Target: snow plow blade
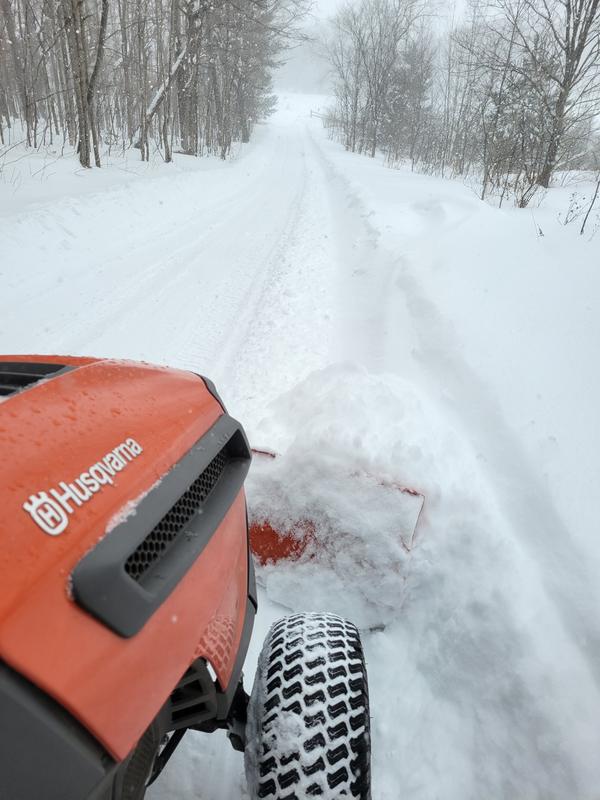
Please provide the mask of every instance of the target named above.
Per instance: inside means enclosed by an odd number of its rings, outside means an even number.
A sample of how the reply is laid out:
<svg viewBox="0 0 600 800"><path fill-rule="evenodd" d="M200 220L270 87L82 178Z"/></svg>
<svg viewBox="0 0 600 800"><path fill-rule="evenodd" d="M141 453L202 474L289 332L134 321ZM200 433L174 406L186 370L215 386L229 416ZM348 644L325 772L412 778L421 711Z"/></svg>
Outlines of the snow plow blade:
<svg viewBox="0 0 600 800"><path fill-rule="evenodd" d="M268 520L251 522L249 529L250 545L253 553L262 565L288 559L297 560L304 554L308 547L314 540L314 525L311 521L299 522L292 526L290 531L283 531L274 527Z"/></svg>
<svg viewBox="0 0 600 800"><path fill-rule="evenodd" d="M297 519L287 519L284 524L275 521L267 516L261 515L249 521L249 539L252 552L261 565L271 564L283 561L296 561L302 558L307 559L318 558L323 546L319 536L319 521L307 515ZM419 490L377 479L376 484L383 493L398 492L405 498L404 508L409 505L408 524L406 524L406 513L403 514L405 524L398 526L398 540L404 552L409 554L415 543L425 504L425 496ZM268 462L278 458L278 454L272 450L253 448L252 453L256 460L267 466ZM350 478L358 484L365 476L355 475ZM342 537L344 532L340 527L339 533ZM366 476L372 481L372 476Z"/></svg>

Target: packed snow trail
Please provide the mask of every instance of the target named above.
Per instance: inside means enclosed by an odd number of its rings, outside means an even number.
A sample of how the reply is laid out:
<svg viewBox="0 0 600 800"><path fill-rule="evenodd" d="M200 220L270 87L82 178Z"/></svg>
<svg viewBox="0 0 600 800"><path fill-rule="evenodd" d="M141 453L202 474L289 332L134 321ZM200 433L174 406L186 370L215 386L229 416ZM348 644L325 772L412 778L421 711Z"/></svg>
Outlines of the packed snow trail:
<svg viewBox="0 0 600 800"><path fill-rule="evenodd" d="M275 446L296 468L285 476L292 503L328 499L364 516L361 547L380 549L382 532L370 527L370 516L334 483L317 487L322 457L331 475L361 471L422 488L428 495L423 535L398 579L403 601L396 607L388 602L395 566L377 575L367 574L360 549L329 565L298 565L262 570L260 611L246 670L248 690L263 636L271 622L291 609L334 610L362 624L370 674L374 743L373 799L593 798L597 790L600 709L598 593L593 576L600 559L589 528L575 535L565 518L560 482L546 483L517 413L501 392L508 361L535 390L512 342L505 362L486 348L476 370L478 329L467 330L475 311L438 294L445 281L458 296L466 291L460 270L439 274L426 263L437 241L449 262L487 226L498 231L500 256L511 259L512 219L478 202L459 184L385 170L375 162L344 154L306 113L316 99L282 98L279 112L234 161L224 164L179 158L178 164L130 180L104 169L78 181L44 187L44 203L0 205L0 345L5 352L60 352L144 359L191 369L214 378L230 411L244 422L254 443ZM152 800L237 800L245 795L241 759L220 736L189 735L149 795ZM263 487L251 476L248 496L258 497ZM475 272L467 284L477 287L484 277ZM522 277L509 272L516 293ZM580 519L595 517L591 502ZM468 359L460 342L467 332Z"/></svg>
<svg viewBox="0 0 600 800"><path fill-rule="evenodd" d="M72 351L152 359L229 374L231 358L262 310L264 287L276 278L289 240L294 233L305 190L307 166L302 158L289 158L290 140L272 136L268 146L255 146L240 163L218 171L178 175L173 181L165 178L134 182L114 190L64 201L11 217L11 224L4 226L2 248L4 265L19 265L3 276L5 297L11 301L1 320L3 346L10 350L37 349L50 345L61 352ZM30 322L43 319L42 332ZM31 233L32 222L40 233L39 238Z"/></svg>

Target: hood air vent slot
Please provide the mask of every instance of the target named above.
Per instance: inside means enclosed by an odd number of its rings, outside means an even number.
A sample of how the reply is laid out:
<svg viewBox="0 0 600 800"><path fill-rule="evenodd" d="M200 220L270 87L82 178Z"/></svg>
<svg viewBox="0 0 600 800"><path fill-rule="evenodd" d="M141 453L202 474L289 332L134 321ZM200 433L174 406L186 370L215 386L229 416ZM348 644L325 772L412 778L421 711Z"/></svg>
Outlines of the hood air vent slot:
<svg viewBox="0 0 600 800"><path fill-rule="evenodd" d="M143 582L143 576L151 566L160 560L164 552L173 541L184 532L187 525L202 507L222 475L228 460L226 449L224 447L195 480L190 487L179 499L130 556L125 563L125 570L134 580Z"/></svg>
<svg viewBox="0 0 600 800"><path fill-rule="evenodd" d="M0 397L6 397L26 389L42 380L53 377L59 372L66 369L65 365L61 364L40 363L34 362L0 362Z"/></svg>
<svg viewBox="0 0 600 800"><path fill-rule="evenodd" d="M73 595L77 603L119 635L129 637L135 635L175 588L208 544L240 494L251 460L250 449L241 425L224 413L214 424L135 506L135 513L128 515L89 551L77 565L72 574ZM243 513L243 506L238 506L237 514Z"/></svg>

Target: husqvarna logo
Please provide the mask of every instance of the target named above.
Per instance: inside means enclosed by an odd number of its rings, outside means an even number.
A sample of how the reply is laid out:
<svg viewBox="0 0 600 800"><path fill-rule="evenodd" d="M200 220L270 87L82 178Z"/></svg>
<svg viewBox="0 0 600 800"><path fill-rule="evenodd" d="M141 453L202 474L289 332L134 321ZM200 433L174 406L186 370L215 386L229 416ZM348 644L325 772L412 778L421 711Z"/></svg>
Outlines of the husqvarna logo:
<svg viewBox="0 0 600 800"><path fill-rule="evenodd" d="M28 513L36 524L46 533L53 536L63 533L69 524L69 517L78 508L88 501L105 486L113 484L115 475L126 467L135 458L143 452L143 448L132 438L129 438L116 447L100 460L96 462L71 482L60 481L58 488L54 488L31 495L22 508Z"/></svg>
<svg viewBox="0 0 600 800"><path fill-rule="evenodd" d="M41 492L37 495L32 495L29 500L23 506L24 510L27 511L42 530L50 535L57 535L63 532L66 528L68 524L68 514L64 507L56 500L50 498L47 492Z"/></svg>

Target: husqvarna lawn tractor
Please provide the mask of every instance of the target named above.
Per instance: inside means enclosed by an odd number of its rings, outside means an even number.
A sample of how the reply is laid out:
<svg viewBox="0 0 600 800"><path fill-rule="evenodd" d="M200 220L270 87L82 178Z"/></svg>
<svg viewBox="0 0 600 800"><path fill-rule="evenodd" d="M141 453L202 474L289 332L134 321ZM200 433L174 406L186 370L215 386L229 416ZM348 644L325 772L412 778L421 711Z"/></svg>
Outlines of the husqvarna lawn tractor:
<svg viewBox="0 0 600 800"><path fill-rule="evenodd" d="M0 800L139 800L160 773L185 732L227 729L232 747L245 753L249 798L370 798L369 710L366 673L359 636L354 625L330 614L295 614L273 625L261 653L251 698L245 693L241 673L257 606L243 483L252 458L242 426L228 415L212 383L195 374L121 361L40 356L5 356L0 364ZM202 793L203 775L196 775L199 797L214 800Z"/></svg>

